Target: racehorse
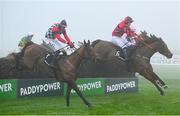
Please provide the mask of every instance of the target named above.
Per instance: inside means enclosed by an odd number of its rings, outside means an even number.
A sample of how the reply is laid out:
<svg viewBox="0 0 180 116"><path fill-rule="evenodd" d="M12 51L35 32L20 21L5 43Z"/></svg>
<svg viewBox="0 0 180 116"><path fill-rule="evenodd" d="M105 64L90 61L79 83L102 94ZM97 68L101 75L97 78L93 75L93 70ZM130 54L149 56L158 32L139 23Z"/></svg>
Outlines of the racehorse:
<svg viewBox="0 0 180 116"><path fill-rule="evenodd" d="M15 78L14 74L15 75L17 75L15 68L14 70L15 64L16 63L14 59L14 55L13 54L9 54L8 56L0 58L0 79L8 79L14 77Z"/></svg>
<svg viewBox="0 0 180 116"><path fill-rule="evenodd" d="M84 98L84 97L77 86L78 85L74 82L77 80L77 70L81 63L84 59L90 59L94 61L99 60L97 55L94 51L91 45L89 40L87 44L84 40L84 44L78 49L73 53L71 55L63 56L58 56L56 59L54 64L55 66L52 70L54 75L57 80L62 82L66 82L67 84L66 100L67 106L69 106L70 94L71 90L74 89L78 95L88 107L92 105ZM43 61L46 53L47 53L47 51L43 46L35 44L31 44L33 45L28 46L24 52L20 60L21 64L25 65L23 66L30 70L34 70L34 66L37 64L40 65L44 65L39 67L44 68L48 68L48 69L44 69L44 71L49 71L49 68Z"/></svg>
<svg viewBox="0 0 180 116"><path fill-rule="evenodd" d="M132 53L130 57L130 61L129 62L125 62L120 58L116 56L117 52L121 55L123 53L119 52L119 47L111 42L101 40L97 40L92 43L92 45L94 48L94 49L99 56L101 60L102 61L106 62L108 61L112 61L122 69L127 70L130 72L137 72L148 80L155 85L156 88L160 91L160 95L164 95L164 92L162 88L167 88L167 86L157 75L153 70L152 66L150 63L150 59L154 53L158 52L168 58L172 58L173 54L170 51L166 44L162 39L157 37L154 35L152 35L148 36L146 32L141 32L141 33L137 40L139 40L137 43L137 45ZM141 39L143 36L144 40Z"/></svg>
<svg viewBox="0 0 180 116"><path fill-rule="evenodd" d="M20 70L19 71L23 70L27 70L32 72L33 73L37 73L37 74L42 76L39 77L45 78L43 77L54 78L54 76L53 72L44 62L45 56L47 53L48 52L52 52L52 50L48 48L43 44L39 45L35 43L30 43L32 44L25 45L25 46L21 52L16 54L14 54L14 56L16 63L16 70Z"/></svg>
<svg viewBox="0 0 180 116"><path fill-rule="evenodd" d="M88 107L92 105L85 99L80 91L77 86L75 82L77 78L77 70L81 63L83 59L90 59L96 62L96 60L100 60L90 44L90 42L89 40L87 44L85 41L83 46L82 46L69 56L65 57L65 58L60 60L56 60L55 64L56 70L54 70L56 77L57 80L62 81L67 83L67 89L66 96L67 106L69 106L69 102L71 89L74 89L79 96L80 96L83 101Z"/></svg>

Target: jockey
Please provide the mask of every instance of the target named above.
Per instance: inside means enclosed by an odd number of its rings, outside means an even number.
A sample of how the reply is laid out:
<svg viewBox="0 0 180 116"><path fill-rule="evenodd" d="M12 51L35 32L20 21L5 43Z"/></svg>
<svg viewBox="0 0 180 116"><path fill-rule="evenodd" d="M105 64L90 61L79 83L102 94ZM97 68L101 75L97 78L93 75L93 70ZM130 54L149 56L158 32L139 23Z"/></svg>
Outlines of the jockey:
<svg viewBox="0 0 180 116"><path fill-rule="evenodd" d="M67 34L66 31L67 24L65 20L63 20L59 23L57 23L51 26L46 33L45 37L47 38L43 41L55 52L52 54L50 54L46 56L46 58L45 63L48 64L48 65L53 67L54 65L54 61L57 55L58 57L59 53L59 50L65 46L65 45L69 45L71 49L72 48L74 47L74 46ZM63 34L64 38L61 37L61 34Z"/></svg>
<svg viewBox="0 0 180 116"><path fill-rule="evenodd" d="M123 51L125 59L126 60L128 60L128 52L127 50L130 46L135 45L136 41L133 39L136 38L137 34L135 32L135 27L134 29L131 25L133 21L133 19L131 17L127 16L123 21L119 23L117 27L116 27L112 33L112 43L113 43L121 47Z"/></svg>
<svg viewBox="0 0 180 116"><path fill-rule="evenodd" d="M27 43L32 43L32 41L31 41L34 35L32 32L28 32L25 36L21 38L19 43L18 46L21 50L24 48Z"/></svg>
<svg viewBox="0 0 180 116"><path fill-rule="evenodd" d="M18 46L20 50L21 51L17 53L16 58L16 59L20 59L24 54L26 47L32 44L34 42L31 41L34 35L32 32L28 32L26 35L21 38L19 43ZM19 66L19 60L16 60L16 67L19 71L20 70L22 69L23 68Z"/></svg>

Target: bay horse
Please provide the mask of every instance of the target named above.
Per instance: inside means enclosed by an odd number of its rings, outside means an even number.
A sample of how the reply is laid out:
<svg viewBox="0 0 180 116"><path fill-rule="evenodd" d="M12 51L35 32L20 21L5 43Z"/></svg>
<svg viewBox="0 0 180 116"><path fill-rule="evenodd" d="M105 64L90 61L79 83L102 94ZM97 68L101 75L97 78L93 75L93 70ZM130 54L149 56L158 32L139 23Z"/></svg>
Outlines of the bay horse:
<svg viewBox="0 0 180 116"><path fill-rule="evenodd" d="M15 67L15 63L16 63L14 59L14 54L9 54L5 57L0 58L0 79L9 79L14 77L15 78L14 74L15 75L17 75L17 73L14 67Z"/></svg>
<svg viewBox="0 0 180 116"><path fill-rule="evenodd" d="M70 104L70 94L72 89L74 89L78 95L89 108L91 105L84 97L81 92L77 86L77 84L75 83L78 77L77 72L77 70L81 64L83 60L88 59L95 61L101 59L98 59L98 55L95 53L93 48L90 44L90 41L88 40L87 44L84 40L84 43L80 48L75 50L71 55L63 56L58 56L56 59L54 65L56 66L53 68L51 68L51 71L53 71L53 76L55 76L56 80L67 83L66 102L67 106L71 105ZM28 46L24 52L20 60L21 64L23 64L25 68L30 70L34 70L34 65L38 64L39 65L44 65L39 67L44 68L44 71L50 71L50 67L46 65L43 61L44 61L45 55L47 52L47 51L43 46L35 44L31 44L33 45Z"/></svg>
<svg viewBox="0 0 180 116"><path fill-rule="evenodd" d="M35 43L30 43L32 44L26 45L25 46L21 52L19 53L14 54L14 58L16 62L16 67L15 67L17 71L27 70L33 73L37 73L37 75L42 75L39 77L43 78L46 77L50 78L54 78L54 76L53 72L50 68L50 67L45 64L44 61L45 57L48 52L53 52L52 50L47 47L43 44L39 45Z"/></svg>
<svg viewBox="0 0 180 116"><path fill-rule="evenodd" d="M84 59L91 59L91 60L96 62L96 60L100 60L97 55L94 51L93 47L90 45L90 41L87 42L89 43L84 42L84 45L83 45L73 53L71 55L61 59L62 60L56 60L55 65L56 70L54 70L55 75L56 79L60 81L65 82L67 83L67 87L66 98L67 106L69 106L69 102L70 98L71 89L74 89L78 95L88 107L92 105L85 99L77 86L78 85L74 82L77 80L77 70L79 67L81 63Z"/></svg>
<svg viewBox="0 0 180 116"><path fill-rule="evenodd" d="M137 42L137 46L136 47L131 55L130 60L128 63L128 64L121 59L116 56L117 51L119 48L120 47L116 45L111 42L101 40L97 40L92 43L92 47L93 46L95 51L99 56L101 60L105 62L110 61L114 62L114 64L118 65L122 69L126 70L129 72L137 72L148 80L153 84L154 84L156 88L160 91L160 95L164 95L164 93L163 89L167 88L167 86L158 76L153 70L152 66L150 63L150 58L151 58L153 54L158 52L168 58L172 58L173 54L170 51L166 44L162 39L157 37L154 35L152 35L148 36L146 32L141 32L140 36L138 37L142 37L144 38L143 42L142 40ZM141 38L137 39L138 40Z"/></svg>

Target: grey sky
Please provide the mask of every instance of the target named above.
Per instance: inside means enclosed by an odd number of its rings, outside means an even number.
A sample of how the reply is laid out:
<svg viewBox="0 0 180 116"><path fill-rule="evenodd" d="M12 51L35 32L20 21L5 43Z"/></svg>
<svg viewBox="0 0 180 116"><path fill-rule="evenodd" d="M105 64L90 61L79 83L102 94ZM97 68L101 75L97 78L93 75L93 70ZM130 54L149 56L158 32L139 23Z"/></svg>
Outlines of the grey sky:
<svg viewBox="0 0 180 116"><path fill-rule="evenodd" d="M111 34L113 30L120 21L127 15L131 16L135 20L134 24L136 27L138 32L141 30L145 30L149 33L154 34L158 36L163 38L168 45L171 50L180 50L179 43L180 45L180 1L176 0L117 0L0 0L0 56L4 56L8 53L18 49L17 45L20 38L26 33L30 31L34 33L35 35L33 39L34 42L40 43L43 38L45 33L52 24L61 21L62 19L66 19L68 23L67 33L74 42L81 41L85 39L95 40L98 39L111 40Z"/></svg>

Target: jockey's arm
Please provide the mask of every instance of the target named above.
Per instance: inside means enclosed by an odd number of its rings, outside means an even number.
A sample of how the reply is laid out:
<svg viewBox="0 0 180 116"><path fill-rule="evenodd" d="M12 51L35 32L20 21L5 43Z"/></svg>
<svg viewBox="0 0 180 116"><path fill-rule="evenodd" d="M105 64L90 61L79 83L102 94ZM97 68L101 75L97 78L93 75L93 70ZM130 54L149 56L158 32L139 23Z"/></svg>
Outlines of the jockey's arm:
<svg viewBox="0 0 180 116"><path fill-rule="evenodd" d="M20 41L18 45L18 47L22 47L23 45L21 41Z"/></svg>
<svg viewBox="0 0 180 116"><path fill-rule="evenodd" d="M65 30L65 32L63 34L65 38L68 42L68 44L72 49L74 46L67 34Z"/></svg>
<svg viewBox="0 0 180 116"><path fill-rule="evenodd" d="M72 43L69 37L66 32L66 30L63 34L65 39L69 42L67 43Z"/></svg>
<svg viewBox="0 0 180 116"><path fill-rule="evenodd" d="M55 38L57 38L60 42L65 43L67 43L67 41L63 39L59 33L59 28L55 27L52 28L52 33L53 33Z"/></svg>
<svg viewBox="0 0 180 116"><path fill-rule="evenodd" d="M134 33L136 32L131 32L130 35L130 37L135 39L138 38L138 34Z"/></svg>
<svg viewBox="0 0 180 116"><path fill-rule="evenodd" d="M117 28L119 29L116 29L116 32L121 33L125 33L124 29L125 25L125 23L120 23Z"/></svg>
<svg viewBox="0 0 180 116"><path fill-rule="evenodd" d="M71 41L71 40L68 36L66 32L66 30L63 34L65 39L68 41L68 45L72 48L74 47L74 45Z"/></svg>
<svg viewBox="0 0 180 116"><path fill-rule="evenodd" d="M114 31L117 33L124 33L123 29L118 29Z"/></svg>
<svg viewBox="0 0 180 116"><path fill-rule="evenodd" d="M24 36L22 39L21 37L19 44L18 45L19 47L23 47L25 43L25 41Z"/></svg>
<svg viewBox="0 0 180 116"><path fill-rule="evenodd" d="M60 34L56 34L55 37L56 38L63 43L66 43L67 45L67 41L62 38Z"/></svg>

